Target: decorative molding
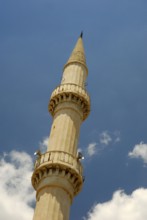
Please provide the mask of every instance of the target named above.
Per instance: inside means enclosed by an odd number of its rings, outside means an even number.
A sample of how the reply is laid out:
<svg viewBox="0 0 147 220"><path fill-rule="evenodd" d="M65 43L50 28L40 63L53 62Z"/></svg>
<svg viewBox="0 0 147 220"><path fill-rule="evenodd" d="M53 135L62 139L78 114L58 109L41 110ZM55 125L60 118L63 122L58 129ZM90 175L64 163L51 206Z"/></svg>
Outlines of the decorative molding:
<svg viewBox="0 0 147 220"><path fill-rule="evenodd" d="M37 158L35 162L34 172L32 176L32 184L36 191L37 189L39 184L44 178L58 176L56 177L64 179L63 178L71 184L73 188L74 195L78 194L78 193L81 189L83 183L82 168L81 164L79 160L68 153L60 151L49 151ZM65 189L70 195L70 197L72 197L71 192L69 192L65 187ZM60 181L58 181L57 185L62 188L62 186L60 186Z"/></svg>
<svg viewBox="0 0 147 220"><path fill-rule="evenodd" d="M82 120L85 120L88 116L90 112L90 99L88 94L85 89L75 84L71 84L67 83L69 84L63 84L57 87L53 92L51 96L48 108L52 116L54 116L55 109L58 104L62 102L71 102L76 103L79 107L80 105L81 110L83 114L83 116Z"/></svg>

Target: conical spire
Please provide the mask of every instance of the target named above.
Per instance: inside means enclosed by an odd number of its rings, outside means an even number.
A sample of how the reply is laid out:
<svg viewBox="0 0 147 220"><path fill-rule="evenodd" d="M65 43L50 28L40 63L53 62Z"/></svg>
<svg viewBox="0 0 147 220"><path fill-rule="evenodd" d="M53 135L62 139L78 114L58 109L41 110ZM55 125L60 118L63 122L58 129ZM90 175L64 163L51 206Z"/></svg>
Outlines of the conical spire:
<svg viewBox="0 0 147 220"><path fill-rule="evenodd" d="M83 64L86 68L87 70L86 61L84 49L82 37L83 36L83 32L81 32L81 34L77 41L77 42L67 62L64 67L64 68L68 65L72 63L79 63Z"/></svg>

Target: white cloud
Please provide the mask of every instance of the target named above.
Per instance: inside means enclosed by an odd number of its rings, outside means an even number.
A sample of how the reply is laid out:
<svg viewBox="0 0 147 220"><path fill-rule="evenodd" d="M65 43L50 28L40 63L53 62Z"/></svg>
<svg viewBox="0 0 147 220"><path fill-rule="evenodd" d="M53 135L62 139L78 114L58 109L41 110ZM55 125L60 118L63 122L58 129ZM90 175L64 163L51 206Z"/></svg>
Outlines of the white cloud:
<svg viewBox="0 0 147 220"><path fill-rule="evenodd" d="M108 145L112 140L112 138L108 132L109 131L103 131L100 135L100 143L106 145Z"/></svg>
<svg viewBox="0 0 147 220"><path fill-rule="evenodd" d="M31 185L31 178L33 166L33 162L31 157L26 153L25 152L11 151L11 152L0 157L0 212L0 219L9 220L9 219L14 220L25 220L32 219L33 215L33 209L31 205L35 200L35 193Z"/></svg>
<svg viewBox="0 0 147 220"><path fill-rule="evenodd" d="M131 196L124 193L124 192L120 190L115 192L111 200L104 203L99 203L97 204L91 209L87 215L87 218L83 218L86 220L146 220L147 218L147 208L146 210L147 202L147 189L141 188L132 192Z"/></svg>
<svg viewBox="0 0 147 220"><path fill-rule="evenodd" d="M39 143L40 149L42 153L46 152L47 151L48 143L48 137L44 137L42 142Z"/></svg>
<svg viewBox="0 0 147 220"><path fill-rule="evenodd" d="M90 157L96 154L97 152L96 145L98 144L94 142L95 143L90 143L87 148L87 153L89 157L90 155Z"/></svg>
<svg viewBox="0 0 147 220"><path fill-rule="evenodd" d="M86 155L91 157L92 156L96 155L98 153L102 152L105 148L109 146L110 143L116 144L114 143L120 142L120 132L118 131L111 132L107 131L104 131L99 134L99 140L97 141L93 141L95 142L90 143L86 149Z"/></svg>
<svg viewBox="0 0 147 220"><path fill-rule="evenodd" d="M135 146L132 151L128 153L128 156L132 158L140 158L145 162L143 163L147 163L147 144L146 144L142 142L139 144L135 145Z"/></svg>

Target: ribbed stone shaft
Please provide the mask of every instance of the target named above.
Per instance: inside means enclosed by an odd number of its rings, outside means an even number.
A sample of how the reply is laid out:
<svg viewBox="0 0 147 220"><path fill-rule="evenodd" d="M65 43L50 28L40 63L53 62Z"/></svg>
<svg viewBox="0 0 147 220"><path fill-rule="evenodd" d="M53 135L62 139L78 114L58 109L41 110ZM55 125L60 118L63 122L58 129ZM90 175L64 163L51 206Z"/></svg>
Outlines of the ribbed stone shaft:
<svg viewBox="0 0 147 220"><path fill-rule="evenodd" d="M82 122L80 116L72 107L71 103L69 103L65 102L65 103L60 104L60 110L56 112L53 122L50 135L49 140L48 150L51 151L55 150L58 151L63 151L73 155L76 156L77 150L78 139L79 135L81 122Z"/></svg>
<svg viewBox="0 0 147 220"><path fill-rule="evenodd" d="M45 188L40 191L37 196L37 202L33 220L68 220L69 218L70 205L71 203L69 196L63 189L59 188L51 187L47 187L49 188ZM40 210L41 209L43 210Z"/></svg>
<svg viewBox="0 0 147 220"><path fill-rule="evenodd" d="M64 70L62 79L61 84L64 84L71 83L79 85L81 87L85 87L85 83L87 75L87 69L82 64L78 63L73 63L73 64L66 66L66 68Z"/></svg>

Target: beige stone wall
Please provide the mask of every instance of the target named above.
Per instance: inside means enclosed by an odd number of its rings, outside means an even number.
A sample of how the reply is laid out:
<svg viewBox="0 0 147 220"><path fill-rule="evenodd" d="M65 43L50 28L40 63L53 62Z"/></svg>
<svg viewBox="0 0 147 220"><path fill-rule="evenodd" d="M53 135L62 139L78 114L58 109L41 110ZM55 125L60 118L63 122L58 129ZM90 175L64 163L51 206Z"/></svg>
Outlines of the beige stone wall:
<svg viewBox="0 0 147 220"><path fill-rule="evenodd" d="M76 156L77 151L77 147L80 129L81 122L82 122L78 107L71 103L67 103L62 102L64 103L59 104L58 109L59 109L56 113L54 117L52 126L49 139L48 148L49 151L54 151L52 150L58 151L60 150L71 154L74 156Z"/></svg>
<svg viewBox="0 0 147 220"><path fill-rule="evenodd" d="M74 63L72 64L67 66L64 71L62 79L61 84L65 84L70 83L77 84L79 86L84 87L85 85L85 83L87 75L87 71L84 66L79 63Z"/></svg>
<svg viewBox="0 0 147 220"><path fill-rule="evenodd" d="M68 220L69 218L70 207L71 203L69 195L68 196L67 192L60 188L52 187L47 187L49 188L45 188L40 191L37 196L37 201L34 216L33 220Z"/></svg>

